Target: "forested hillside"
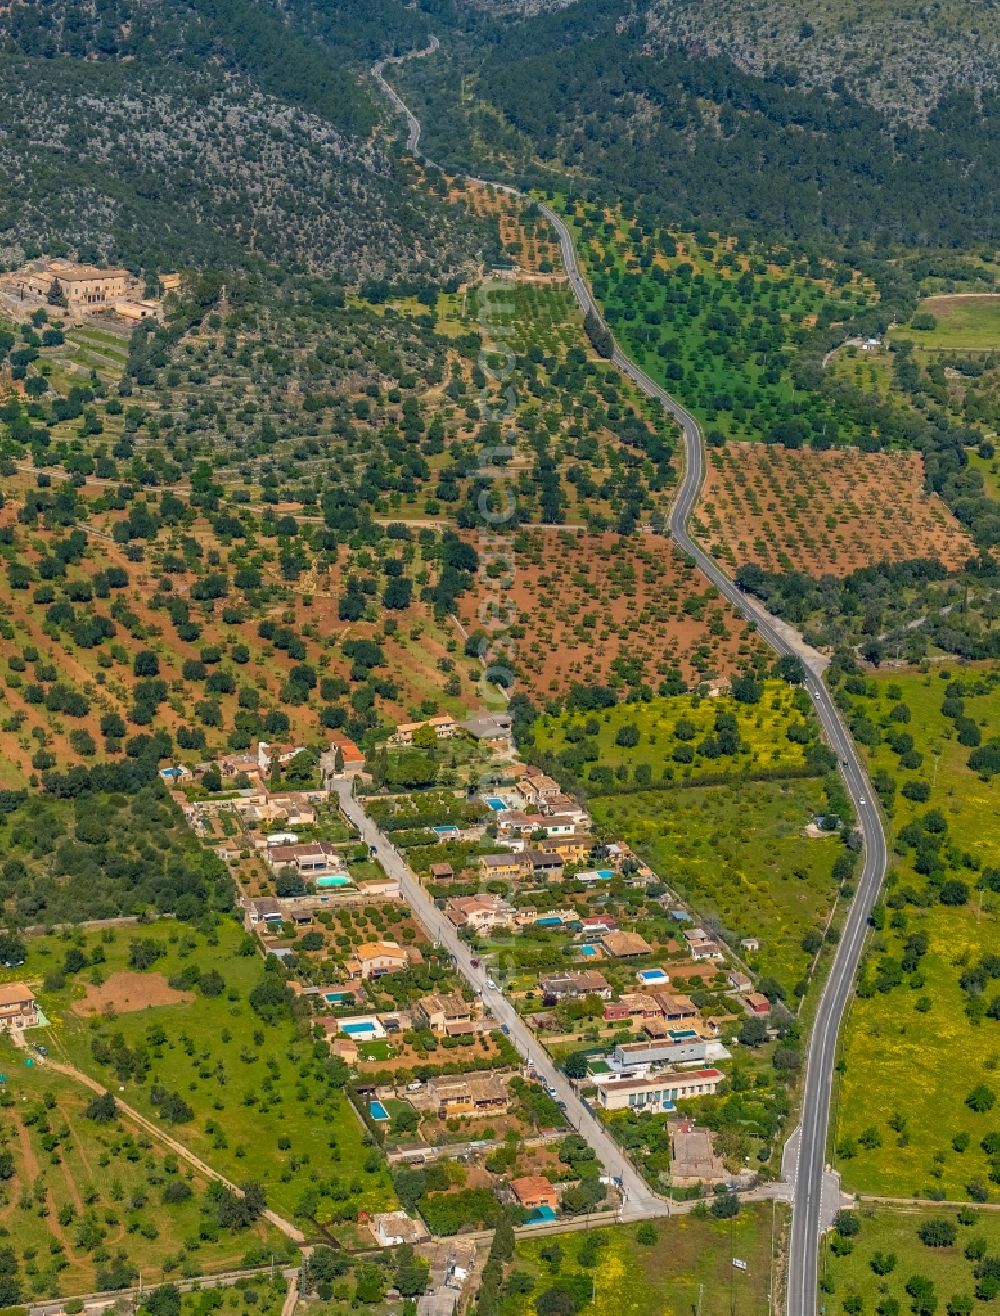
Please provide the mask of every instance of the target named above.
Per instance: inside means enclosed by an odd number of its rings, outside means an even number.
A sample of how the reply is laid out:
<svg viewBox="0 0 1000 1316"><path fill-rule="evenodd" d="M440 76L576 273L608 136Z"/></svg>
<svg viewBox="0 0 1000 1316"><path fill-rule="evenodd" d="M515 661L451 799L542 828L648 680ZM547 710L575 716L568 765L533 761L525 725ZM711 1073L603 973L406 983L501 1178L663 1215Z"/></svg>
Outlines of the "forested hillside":
<svg viewBox="0 0 1000 1316"><path fill-rule="evenodd" d="M559 190L559 177L569 170L577 188L623 199L643 213L671 223L829 244L901 244L911 247L968 246L995 241L998 233L997 179L1000 175L1000 100L993 92L948 91L929 115L927 128L897 126L843 88L830 92L802 89L781 71L759 79L724 57L694 57L675 47L651 50L645 16L638 10L628 18L606 0L583 0L570 8L498 28L488 53L469 47L454 58L407 65L408 85L423 96L427 112L424 146L437 160L467 168L490 168Z"/></svg>
<svg viewBox="0 0 1000 1316"><path fill-rule="evenodd" d="M0 260L9 267L35 251L64 252L145 268L226 267L262 262L302 268L352 281L403 274L435 278L468 271L483 254L485 227L411 184L412 178L371 136L380 111L364 76L368 61L380 52L421 42L427 20L390 3L357 16L300 2L279 10L267 1L165 0L140 5L129 0L95 0L94 5L16 3L0 14L0 72L6 92L0 112L0 166L8 183L0 200Z"/></svg>
<svg viewBox="0 0 1000 1316"><path fill-rule="evenodd" d="M813 0L756 0L736 5L724 0L656 0L649 13L648 30L655 49L679 45L693 54L724 54L747 72L765 76L778 71L786 80L805 86L846 86L854 96L896 118L912 122L923 122L943 92L954 86L970 89L995 89L1000 58L1000 17L992 0L915 4L902 0L877 0L873 3L819 5Z"/></svg>

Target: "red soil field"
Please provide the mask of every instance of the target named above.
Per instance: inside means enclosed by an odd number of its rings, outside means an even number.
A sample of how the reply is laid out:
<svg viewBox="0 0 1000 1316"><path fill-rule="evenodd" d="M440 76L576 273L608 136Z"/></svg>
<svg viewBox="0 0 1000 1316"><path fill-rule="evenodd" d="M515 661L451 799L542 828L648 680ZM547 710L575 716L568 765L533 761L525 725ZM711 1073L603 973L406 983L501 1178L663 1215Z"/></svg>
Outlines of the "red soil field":
<svg viewBox="0 0 1000 1316"><path fill-rule="evenodd" d="M189 1002L195 999L194 992L176 990L170 986L163 974L154 972L137 973L125 971L120 971L110 975L102 985L87 984L85 998L74 1002L72 1008L75 1013L85 1016L104 1013L109 1006L119 1013L131 1013L154 1007Z"/></svg>
<svg viewBox="0 0 1000 1316"><path fill-rule="evenodd" d="M205 645L220 645L226 653L234 642L245 643L251 658L241 668L224 661L238 682L259 689L264 706L282 707L291 720L288 741L317 745L330 739L318 722L319 697L299 706L284 702L280 694L296 661L258 636L258 625L263 616L292 629L307 641L307 658L325 675L347 676L350 664L338 645L345 638L378 640L386 656L386 666L380 672L398 687L395 699L380 699L380 712L391 721L405 720L426 699L442 700L448 711L467 714L479 704L476 684L463 676L460 695L444 700L445 664L461 656L460 638L450 625L435 624L430 608L418 601L392 614L398 625L395 635L384 636L382 621L345 623L337 615L343 578L353 569L349 547L341 545L330 569L317 572L314 567L287 589L286 598L261 612L248 608L242 622L222 622L223 603L241 601L236 589L229 600L195 602L190 597L194 575L173 575L173 595L188 600L203 633L194 642L181 641L165 613L148 606L160 582L163 551L177 551L166 529L155 544L145 545L145 562L130 562L124 547L112 541L110 533L121 512L93 515L84 560L68 572L71 577L90 575L111 565L126 569L130 584L110 598L77 606L107 615L114 600L123 601L136 619L133 634L119 621L114 641L91 649L80 648L46 624L46 604L33 602L34 584L27 590L8 589L6 571L0 563L0 589L12 638L0 638L0 680L4 680L5 724L0 731L0 786L22 786L32 774L31 758L41 745L54 755L60 768L83 760L68 740L72 730L87 730L104 758L100 721L105 713L118 712L127 721L135 682L131 661L136 650L154 648L170 695L157 711L154 725L175 734L178 727L194 723L193 707L207 695L200 682L183 679L183 661L196 658ZM24 690L34 679L32 662L24 671L18 655L30 648L55 669L59 679L85 694L91 706L83 719L52 712L24 697ZM18 525L19 481L10 481L0 523L16 535L16 558L34 569L65 530ZM237 708L237 694L219 694L224 726L205 729L207 745L203 758L224 750ZM185 529L208 551L219 550L224 567L230 555L201 519ZM265 564L265 579L280 582L277 565ZM129 736L150 729L129 724ZM456 663L461 673L475 665ZM119 656L109 664L112 648ZM449 657L448 639L455 645Z"/></svg>
<svg viewBox="0 0 1000 1316"><path fill-rule="evenodd" d="M481 570L475 601L462 599L462 621L470 631L482 626L486 608L494 603L506 628L506 642L518 680L515 688L539 700L559 699L574 684L623 684L638 674L655 692L668 672L679 671L686 682L724 683L747 664L763 645L746 624L665 538L648 534L624 537L611 533L597 535L554 529L531 529L511 537L510 550L494 549L495 560L503 563L503 574L494 579Z"/></svg>
<svg viewBox="0 0 1000 1316"><path fill-rule="evenodd" d="M916 452L865 453L851 446L820 451L809 448L795 450L755 443L729 442L708 452L705 480L692 524L700 541L730 569L750 562L772 571L800 570L808 574L843 576L868 565L925 557L935 558L952 570L958 568L976 551L970 538L939 496L925 492L923 458Z"/></svg>

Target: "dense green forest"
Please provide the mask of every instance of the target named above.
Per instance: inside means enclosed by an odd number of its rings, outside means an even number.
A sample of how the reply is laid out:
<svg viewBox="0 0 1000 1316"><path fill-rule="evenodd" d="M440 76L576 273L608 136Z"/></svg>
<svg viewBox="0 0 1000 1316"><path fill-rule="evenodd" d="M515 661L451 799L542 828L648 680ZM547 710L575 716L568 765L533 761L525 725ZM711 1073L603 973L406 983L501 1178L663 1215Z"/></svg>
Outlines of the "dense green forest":
<svg viewBox="0 0 1000 1316"><path fill-rule="evenodd" d="M311 0L294 0L281 6L262 0L99 0L86 7L68 0L50 0L46 3L14 3L0 15L0 33L12 47L31 57L135 61L144 74L166 67L172 69L175 81L202 70L208 61L253 79L261 91L308 110L350 133L366 134L375 121L375 107L356 76L356 66L377 56L426 43L429 17L394 0L363 7L351 3L319 4Z"/></svg>
<svg viewBox="0 0 1000 1316"><path fill-rule="evenodd" d="M29 798L24 792L0 791L0 897L8 926L47 925L150 911L193 920L232 905L232 884L221 861L201 844L155 777L155 761L145 743L150 737L138 737L130 755L117 766L47 774L44 793ZM3 945L3 958L17 958L17 945Z"/></svg>
<svg viewBox="0 0 1000 1316"><path fill-rule="evenodd" d="M642 4L633 8L631 22L605 0L583 0L567 9L504 25L458 49L452 60L425 60L407 65L408 85L421 93L427 110L423 146L434 159L466 169L502 168L524 181L550 187L570 169L579 187L633 205L642 213L668 222L838 245L970 246L995 240L998 233L997 181L1000 158L1000 100L994 92L947 91L928 116L927 126L894 125L839 84L828 92L801 89L781 70L757 78L724 57L694 58L674 46L648 54ZM460 96L462 73L473 75Z"/></svg>

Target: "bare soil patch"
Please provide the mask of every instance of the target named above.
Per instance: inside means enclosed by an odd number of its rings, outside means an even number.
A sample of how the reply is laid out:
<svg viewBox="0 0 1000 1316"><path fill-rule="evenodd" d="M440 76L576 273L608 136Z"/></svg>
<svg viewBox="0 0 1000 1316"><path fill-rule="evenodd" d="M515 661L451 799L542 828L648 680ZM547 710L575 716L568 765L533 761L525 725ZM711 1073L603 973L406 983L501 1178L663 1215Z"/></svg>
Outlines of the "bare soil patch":
<svg viewBox="0 0 1000 1316"><path fill-rule="evenodd" d="M120 971L110 975L102 985L87 985L84 999L75 1001L72 1006L74 1013L85 1016L103 1013L110 1007L120 1014L140 1011L148 1008L189 1002L195 999L194 993L173 989L162 974L153 972L139 973Z"/></svg>

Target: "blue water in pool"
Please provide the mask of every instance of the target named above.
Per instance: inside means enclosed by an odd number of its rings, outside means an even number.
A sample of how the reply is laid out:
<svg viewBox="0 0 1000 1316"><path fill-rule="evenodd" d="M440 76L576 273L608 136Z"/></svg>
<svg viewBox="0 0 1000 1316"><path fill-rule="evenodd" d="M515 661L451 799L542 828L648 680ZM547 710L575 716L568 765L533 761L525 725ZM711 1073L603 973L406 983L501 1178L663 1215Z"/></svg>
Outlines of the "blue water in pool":
<svg viewBox="0 0 1000 1316"><path fill-rule="evenodd" d="M343 1033L351 1036L374 1035L376 1030L372 1024L368 1023L354 1023L341 1025Z"/></svg>
<svg viewBox="0 0 1000 1316"><path fill-rule="evenodd" d="M384 1105L379 1101L375 1100L370 1103L369 1110L372 1119L379 1121L389 1120L390 1116Z"/></svg>
<svg viewBox="0 0 1000 1316"><path fill-rule="evenodd" d="M497 812L506 811L507 807L505 801L497 797L487 797L486 802L492 811Z"/></svg>

